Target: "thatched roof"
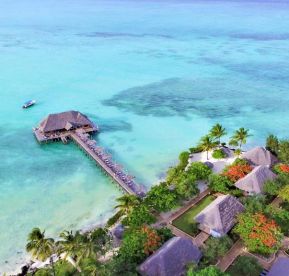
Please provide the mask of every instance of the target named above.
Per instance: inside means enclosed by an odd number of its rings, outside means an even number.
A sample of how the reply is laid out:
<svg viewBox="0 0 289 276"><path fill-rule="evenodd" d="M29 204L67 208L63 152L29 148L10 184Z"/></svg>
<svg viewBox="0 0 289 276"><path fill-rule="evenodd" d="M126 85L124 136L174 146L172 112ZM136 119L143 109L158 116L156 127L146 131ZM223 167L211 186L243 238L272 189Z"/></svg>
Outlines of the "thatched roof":
<svg viewBox="0 0 289 276"><path fill-rule="evenodd" d="M209 205L195 217L195 221L201 224L201 226L209 228L209 229L217 232L221 235L225 235L235 224L235 219L236 215L243 211L244 209L243 205L234 197L230 195L222 195L217 198Z"/></svg>
<svg viewBox="0 0 289 276"><path fill-rule="evenodd" d="M249 193L253 193L257 194L262 193L264 184L267 180L271 180L275 178L277 176L266 166L257 166L248 174L244 177L237 181L235 184L236 187Z"/></svg>
<svg viewBox="0 0 289 276"><path fill-rule="evenodd" d="M243 158L249 161L251 164L256 166L263 165L271 167L272 166L278 162L277 158L269 151L262 147L256 147L242 154L242 158Z"/></svg>
<svg viewBox="0 0 289 276"><path fill-rule="evenodd" d="M43 132L48 132L62 130L66 129L67 130L71 129L73 127L77 128L78 127L89 125L89 126L93 126L93 123L83 114L77 111L66 111L68 112L64 112L55 114L51 114L46 117L40 124L39 126L39 130Z"/></svg>
<svg viewBox="0 0 289 276"><path fill-rule="evenodd" d="M268 276L288 276L289 274L289 258L287 257L279 257L275 262L269 271L267 275Z"/></svg>
<svg viewBox="0 0 289 276"><path fill-rule="evenodd" d="M193 262L198 263L202 255L201 251L194 245L190 239L179 237L173 237L168 241L158 250L141 264L138 269L141 275L152 276L174 276L183 275L184 271L187 264Z"/></svg>

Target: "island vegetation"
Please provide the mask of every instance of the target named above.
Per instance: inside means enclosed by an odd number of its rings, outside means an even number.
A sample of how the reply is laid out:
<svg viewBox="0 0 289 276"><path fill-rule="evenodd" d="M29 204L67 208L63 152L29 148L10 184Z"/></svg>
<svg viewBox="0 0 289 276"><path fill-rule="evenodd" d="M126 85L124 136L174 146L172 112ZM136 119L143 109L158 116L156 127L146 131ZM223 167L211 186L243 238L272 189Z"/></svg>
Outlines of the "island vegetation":
<svg viewBox="0 0 289 276"><path fill-rule="evenodd" d="M138 266L148 257L153 254L167 241L174 236L171 226L178 227L193 237L199 233L198 225L193 218L202 209L212 201L205 198L208 202L203 206L196 204L194 208L184 213L187 217L180 217L172 224L164 219L164 214L169 214L181 208L200 194L200 183L205 183L206 187L210 192L212 198L216 194L231 195L237 198L244 206L244 211L236 217L236 224L232 230L221 238L209 237L201 248L203 256L199 264L187 265L187 276L207 276L238 275L258 275L262 269L254 257L239 256L225 273L215 266L221 258L225 256L235 242L241 241L250 253L258 255L267 256L278 251L282 245L283 237L289 235L289 140L281 140L272 134L268 136L266 142L266 148L280 161L271 168L277 177L272 180L265 181L263 193L249 196L235 186L236 182L252 172L254 167L249 161L242 158L241 154L244 146L251 135L248 129L242 128L235 131L227 144L221 140L227 135L227 131L221 124L216 124L211 129L208 134L202 137L197 145L180 154L178 163L169 169L165 179L158 184L151 187L144 198L126 194L117 199L115 215L109 219L104 227L97 228L89 232L73 231L63 231L56 240L46 236L46 232L34 227L29 235L26 248L33 260L47 261L47 265L43 268L29 269L29 275L139 275ZM224 166L221 171L215 172L207 161L229 159L228 153L233 152L232 161ZM194 155L205 153L205 160L191 161ZM121 237L116 237L114 230L121 225ZM249 270L248 274L244 274L244 266ZM271 203L278 199L278 204Z"/></svg>

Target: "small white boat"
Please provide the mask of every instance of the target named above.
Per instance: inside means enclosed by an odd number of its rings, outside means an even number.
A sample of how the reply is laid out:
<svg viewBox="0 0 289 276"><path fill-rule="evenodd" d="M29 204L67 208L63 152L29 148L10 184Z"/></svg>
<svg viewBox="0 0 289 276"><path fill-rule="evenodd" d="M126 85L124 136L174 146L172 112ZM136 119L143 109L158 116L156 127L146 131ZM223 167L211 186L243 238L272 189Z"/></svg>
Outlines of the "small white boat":
<svg viewBox="0 0 289 276"><path fill-rule="evenodd" d="M30 100L26 102L25 102L23 106L21 107L23 108L27 108L32 106L37 102L34 100Z"/></svg>

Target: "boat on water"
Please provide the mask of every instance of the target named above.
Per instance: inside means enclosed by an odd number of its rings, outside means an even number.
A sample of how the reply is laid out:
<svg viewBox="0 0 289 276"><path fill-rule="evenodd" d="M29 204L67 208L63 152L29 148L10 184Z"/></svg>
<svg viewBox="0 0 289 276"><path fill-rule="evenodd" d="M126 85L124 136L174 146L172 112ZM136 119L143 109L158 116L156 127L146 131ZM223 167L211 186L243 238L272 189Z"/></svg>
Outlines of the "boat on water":
<svg viewBox="0 0 289 276"><path fill-rule="evenodd" d="M32 106L37 102L34 100L30 100L26 102L25 102L23 106L21 107L23 108L27 108Z"/></svg>

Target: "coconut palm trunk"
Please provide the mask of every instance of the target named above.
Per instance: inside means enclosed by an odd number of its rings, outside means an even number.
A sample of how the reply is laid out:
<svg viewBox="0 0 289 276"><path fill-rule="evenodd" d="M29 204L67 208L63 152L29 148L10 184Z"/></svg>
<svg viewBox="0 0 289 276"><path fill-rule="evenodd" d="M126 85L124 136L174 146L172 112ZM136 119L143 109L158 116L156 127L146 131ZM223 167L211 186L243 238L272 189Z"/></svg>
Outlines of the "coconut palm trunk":
<svg viewBox="0 0 289 276"><path fill-rule="evenodd" d="M51 255L50 259L50 263L52 270L53 276L56 276L54 264L53 258Z"/></svg>

